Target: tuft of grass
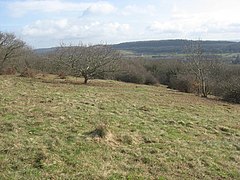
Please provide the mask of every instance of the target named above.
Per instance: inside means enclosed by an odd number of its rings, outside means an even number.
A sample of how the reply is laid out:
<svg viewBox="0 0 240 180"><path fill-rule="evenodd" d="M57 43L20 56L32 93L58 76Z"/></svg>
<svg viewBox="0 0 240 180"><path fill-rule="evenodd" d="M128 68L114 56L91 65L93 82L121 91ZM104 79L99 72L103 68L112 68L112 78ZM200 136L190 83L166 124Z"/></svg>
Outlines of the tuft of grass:
<svg viewBox="0 0 240 180"><path fill-rule="evenodd" d="M98 125L96 129L90 132L86 133L88 135L94 138L98 137L101 138L106 138L109 134L110 133L109 130L108 130L106 125Z"/></svg>
<svg viewBox="0 0 240 180"><path fill-rule="evenodd" d="M88 85L83 85L83 79L70 77L62 79L55 75L44 74L46 75L35 75L36 79L11 76L0 76L0 179L240 179L240 147L240 124L239 119L240 105L231 104L210 99L201 98L190 94L182 93L168 89L164 86L150 86L112 81L96 80L91 80Z"/></svg>

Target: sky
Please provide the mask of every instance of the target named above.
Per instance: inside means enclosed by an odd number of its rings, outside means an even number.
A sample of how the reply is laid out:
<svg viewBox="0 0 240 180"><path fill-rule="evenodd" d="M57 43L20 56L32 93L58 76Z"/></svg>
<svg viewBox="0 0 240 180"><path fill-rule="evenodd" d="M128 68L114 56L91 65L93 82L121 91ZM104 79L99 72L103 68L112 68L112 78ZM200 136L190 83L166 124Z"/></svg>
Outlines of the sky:
<svg viewBox="0 0 240 180"><path fill-rule="evenodd" d="M34 48L52 47L57 46L62 42L75 44L80 42L88 44L106 43L109 44L132 41L178 39L225 40L240 40L240 0L101 0L103 1L95 0L0 0L0 31L15 33L17 37L25 41L29 45Z"/></svg>

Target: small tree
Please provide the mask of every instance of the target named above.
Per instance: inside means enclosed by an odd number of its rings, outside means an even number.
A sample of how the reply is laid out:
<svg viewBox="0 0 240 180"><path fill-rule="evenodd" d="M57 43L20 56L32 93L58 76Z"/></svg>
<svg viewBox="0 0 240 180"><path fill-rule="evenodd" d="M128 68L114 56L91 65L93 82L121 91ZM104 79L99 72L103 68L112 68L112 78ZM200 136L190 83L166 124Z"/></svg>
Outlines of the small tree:
<svg viewBox="0 0 240 180"><path fill-rule="evenodd" d="M201 43L201 41L196 41L198 42L194 42L186 46L187 54L187 62L185 63L190 74L192 74L195 76L195 80L198 87L198 94L199 94L204 97L207 97L209 93L209 87L208 85L211 74L213 72L217 65L217 62L210 58L205 54L204 53Z"/></svg>
<svg viewBox="0 0 240 180"><path fill-rule="evenodd" d="M119 59L120 59L120 55L117 51L112 49L110 46L101 44L99 45L86 45L80 44L76 46L69 45L69 46L62 44L61 45L56 51L57 58L59 63L60 63L60 66L65 67L69 69L71 74L77 77L81 77L80 76L84 77L84 81L85 85L87 83L89 79L92 79L101 74L106 73L112 72L116 71L116 65Z"/></svg>
<svg viewBox="0 0 240 180"><path fill-rule="evenodd" d="M14 58L19 55L19 50L25 46L25 43L22 41L18 39L17 39L15 35L10 33L6 33L0 32L0 74L2 71L5 63L11 59Z"/></svg>

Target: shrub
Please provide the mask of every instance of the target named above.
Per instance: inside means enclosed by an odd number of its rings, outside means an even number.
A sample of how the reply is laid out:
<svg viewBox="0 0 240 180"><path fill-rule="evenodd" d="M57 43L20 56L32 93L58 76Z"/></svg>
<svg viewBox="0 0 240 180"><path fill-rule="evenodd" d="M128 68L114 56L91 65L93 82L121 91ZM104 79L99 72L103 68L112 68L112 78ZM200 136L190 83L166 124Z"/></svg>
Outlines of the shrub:
<svg viewBox="0 0 240 180"><path fill-rule="evenodd" d="M8 75L15 75L17 72L15 68L13 67L10 67L6 68L3 72L3 74Z"/></svg>
<svg viewBox="0 0 240 180"><path fill-rule="evenodd" d="M236 89L233 89L226 92L225 93L223 96L223 100L236 103L240 103L240 88Z"/></svg>
<svg viewBox="0 0 240 180"><path fill-rule="evenodd" d="M158 83L157 79L149 72L148 72L145 77L145 81L144 84L149 85L154 85Z"/></svg>
<svg viewBox="0 0 240 180"><path fill-rule="evenodd" d="M126 82L141 84L144 84L145 82L145 76L147 72L146 70L140 62L141 61L134 59L136 60L123 60L120 65L121 66L118 72L114 75L116 80Z"/></svg>
<svg viewBox="0 0 240 180"><path fill-rule="evenodd" d="M124 73L116 75L116 80L126 82L132 83L143 84L144 82L144 77L142 75L134 73L128 72L126 73Z"/></svg>
<svg viewBox="0 0 240 180"><path fill-rule="evenodd" d="M144 66L148 72L150 72L155 78L158 82L162 84L169 85L170 81L170 79L176 76L182 71L184 70L184 66L182 65L181 61L171 60L145 60L144 62Z"/></svg>
<svg viewBox="0 0 240 180"><path fill-rule="evenodd" d="M139 84L143 84L152 85L158 83L158 82L154 76L153 77L152 73L147 70L145 66L144 68L143 61L142 63L141 59L124 59L120 64L120 68L118 72L114 74L114 79L125 82L135 83Z"/></svg>
<svg viewBox="0 0 240 180"><path fill-rule="evenodd" d="M186 80L172 79L170 82L169 86L168 87L173 89L180 90L178 91L189 93L191 88L190 85L190 83Z"/></svg>
<svg viewBox="0 0 240 180"><path fill-rule="evenodd" d="M239 103L240 103L240 78L237 78L229 80L229 82L224 84L224 86L223 84L221 88L222 90L222 96L223 100L230 102Z"/></svg>
<svg viewBox="0 0 240 180"><path fill-rule="evenodd" d="M20 76L23 77L34 77L35 76L35 72L31 69L27 68L25 68L23 72L21 72Z"/></svg>
<svg viewBox="0 0 240 180"><path fill-rule="evenodd" d="M178 76L174 76L170 78L168 87L173 89L178 90L182 92L190 93L191 92L196 92L196 90L194 86L194 82L191 78L184 75L180 75Z"/></svg>
<svg viewBox="0 0 240 180"><path fill-rule="evenodd" d="M66 74L64 72L60 72L58 75L60 79L66 79Z"/></svg>

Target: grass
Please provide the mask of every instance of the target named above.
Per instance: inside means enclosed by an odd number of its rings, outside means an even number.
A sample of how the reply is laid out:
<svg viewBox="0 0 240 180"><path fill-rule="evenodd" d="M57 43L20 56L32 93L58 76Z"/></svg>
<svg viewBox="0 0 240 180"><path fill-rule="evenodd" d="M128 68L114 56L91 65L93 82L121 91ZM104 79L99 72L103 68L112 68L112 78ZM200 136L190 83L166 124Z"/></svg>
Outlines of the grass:
<svg viewBox="0 0 240 180"><path fill-rule="evenodd" d="M162 86L149 86L123 83L114 81L93 80L87 85L81 84L79 79L56 80L53 75L37 79L23 78L12 76L0 76L0 179L130 179L240 179L240 105L229 104L211 99L204 99L191 94L187 94L174 91Z"/></svg>

